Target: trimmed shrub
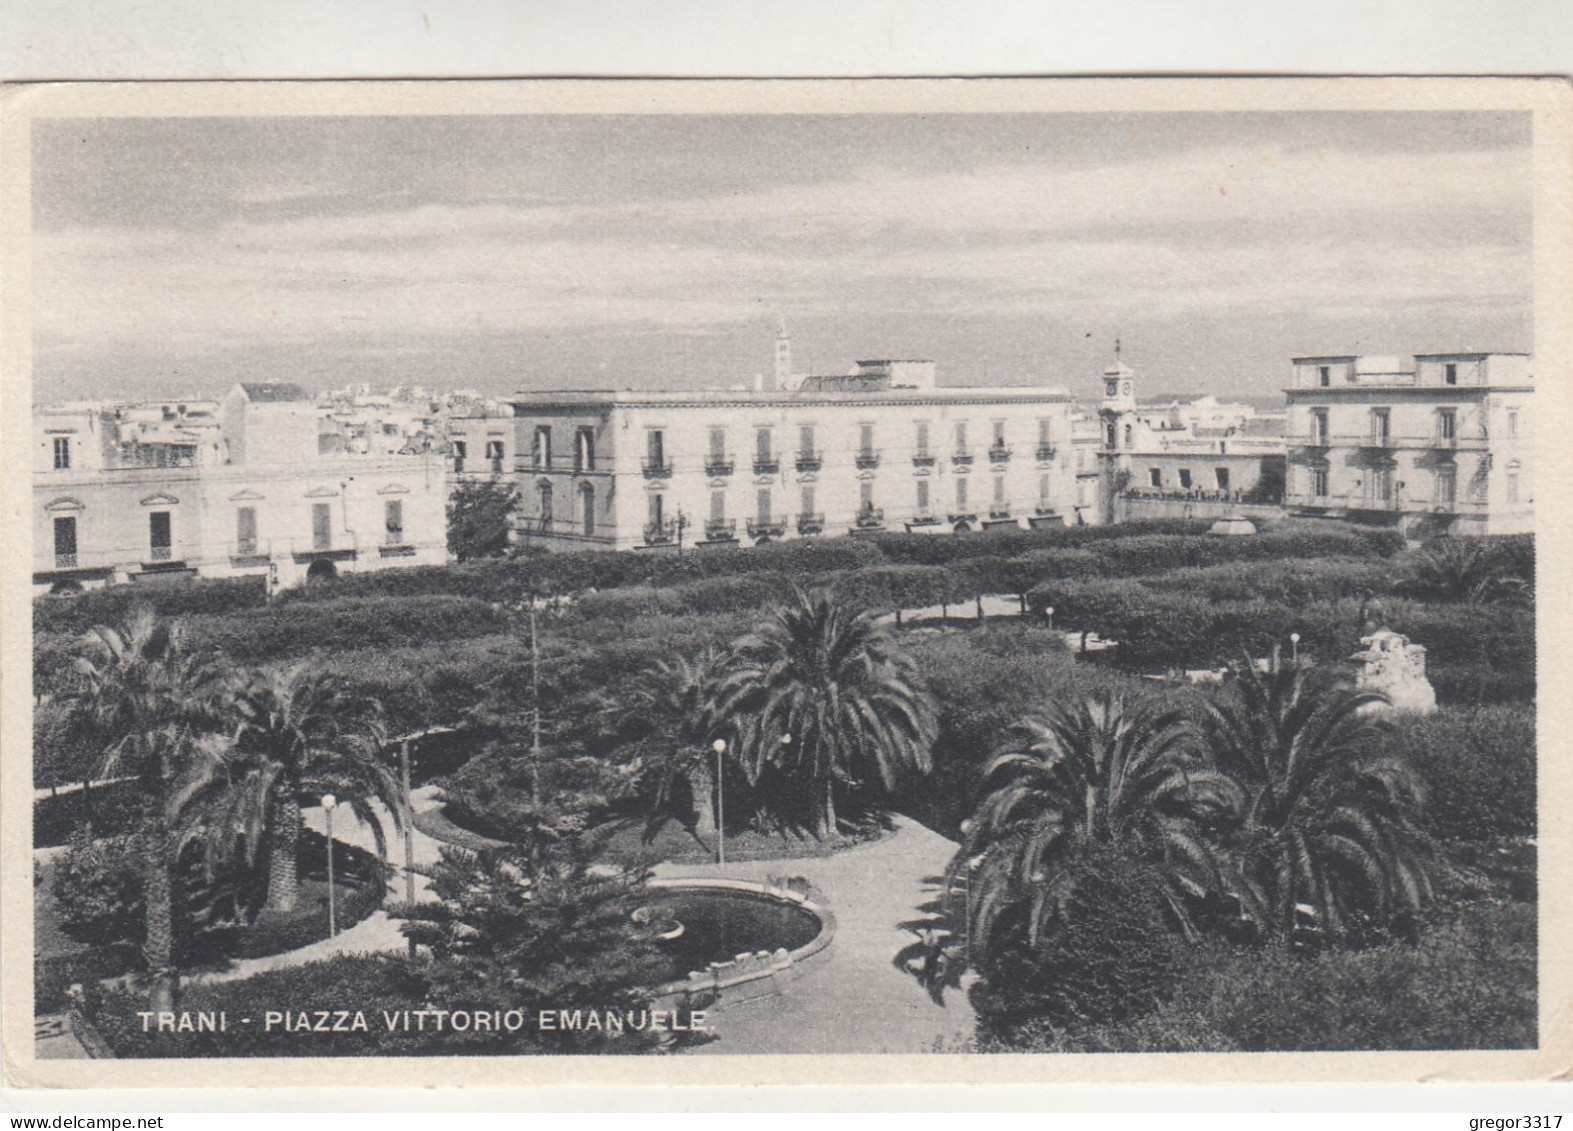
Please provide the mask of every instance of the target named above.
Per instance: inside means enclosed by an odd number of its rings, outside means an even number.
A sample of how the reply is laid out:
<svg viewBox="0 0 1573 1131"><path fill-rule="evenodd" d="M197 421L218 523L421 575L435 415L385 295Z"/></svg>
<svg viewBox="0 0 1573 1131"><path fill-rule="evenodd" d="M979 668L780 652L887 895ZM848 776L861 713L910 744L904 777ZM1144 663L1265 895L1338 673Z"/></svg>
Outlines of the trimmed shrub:
<svg viewBox="0 0 1573 1131"><path fill-rule="evenodd" d="M1429 784L1425 815L1434 834L1448 841L1483 841L1536 835L1536 719L1530 706L1448 707L1431 716L1403 716L1390 741L1421 771Z"/></svg>
<svg viewBox="0 0 1573 1131"><path fill-rule="evenodd" d="M163 618L193 615L221 615L263 606L266 602L265 578L258 576L226 579L190 579L157 584L122 585L87 591L70 599L41 597L33 602L33 621L35 634L51 633L74 636L84 633L97 624L121 624L135 606L147 606Z"/></svg>

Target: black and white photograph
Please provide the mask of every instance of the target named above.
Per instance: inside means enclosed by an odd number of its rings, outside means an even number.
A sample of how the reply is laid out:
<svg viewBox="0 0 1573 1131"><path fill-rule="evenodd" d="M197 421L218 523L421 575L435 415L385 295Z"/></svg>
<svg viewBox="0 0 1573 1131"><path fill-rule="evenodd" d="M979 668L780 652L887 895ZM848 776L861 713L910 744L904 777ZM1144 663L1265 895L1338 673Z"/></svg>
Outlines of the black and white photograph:
<svg viewBox="0 0 1573 1131"><path fill-rule="evenodd" d="M1568 184L1546 185L1547 155L1566 160L1569 88L1530 81L1005 82L501 84L474 93L359 87L40 100L26 120L24 339L4 355L9 428L7 624L31 623L31 686L6 700L6 907L30 910L30 956L8 948L8 1034L29 999L32 1079L171 1080L171 1060L232 1080L341 1078L371 1057L413 1082L434 1058L466 1058L480 1074L532 1057L569 1076L605 1056L653 1081L768 1063L782 1081L826 1058L928 1056L934 1072L1271 1072L1258 1053L1424 1054L1466 1076L1525 1076L1551 1040L1544 919L1568 890L1545 873L1541 800L1556 780L1537 729L1537 536L1567 474L1541 464L1566 418L1566 348L1545 308L1568 303L1565 264L1547 280L1546 233L1567 227Z"/></svg>

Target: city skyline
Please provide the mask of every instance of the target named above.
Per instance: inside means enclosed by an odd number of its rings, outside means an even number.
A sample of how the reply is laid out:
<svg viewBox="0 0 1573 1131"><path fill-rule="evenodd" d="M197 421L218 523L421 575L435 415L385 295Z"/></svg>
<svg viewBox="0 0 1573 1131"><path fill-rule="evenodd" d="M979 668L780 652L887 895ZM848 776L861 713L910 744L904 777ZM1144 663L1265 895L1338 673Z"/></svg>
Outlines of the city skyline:
<svg viewBox="0 0 1573 1131"><path fill-rule="evenodd" d="M35 124L35 399L219 395L235 380L294 380L314 390L357 382L474 388L490 396L527 388L724 387L769 370L777 319L788 320L797 370L830 373L866 356L930 356L945 384L1053 384L1088 400L1119 336L1147 391L1277 397L1295 354L1531 349L1529 124L1527 114L1375 113L406 118L78 119Z"/></svg>

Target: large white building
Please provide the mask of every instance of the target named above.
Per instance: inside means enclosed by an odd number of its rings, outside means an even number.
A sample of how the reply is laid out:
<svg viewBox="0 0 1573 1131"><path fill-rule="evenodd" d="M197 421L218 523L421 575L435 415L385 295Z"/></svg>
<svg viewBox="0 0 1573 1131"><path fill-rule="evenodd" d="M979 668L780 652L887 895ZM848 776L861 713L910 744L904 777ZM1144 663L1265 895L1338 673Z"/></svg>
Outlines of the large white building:
<svg viewBox="0 0 1573 1131"><path fill-rule="evenodd" d="M1526 533L1533 529L1533 361L1529 355L1513 353L1450 353L1401 357L1347 356L1307 357L1293 359L1293 383L1287 391L1290 458L1286 504L1297 513L1342 516L1391 523L1413 535Z"/></svg>
<svg viewBox="0 0 1573 1131"><path fill-rule="evenodd" d="M944 533L1076 522L1077 482L1071 454L1070 396L1062 389L1043 387L967 388L937 386L932 361L865 360L843 377L798 377L790 373L790 349L783 334L777 341L776 373L753 389L698 392L556 391L519 393L514 399L514 468L524 501L516 522L519 541L557 548L592 547L611 549L743 543L886 530Z"/></svg>
<svg viewBox="0 0 1573 1131"><path fill-rule="evenodd" d="M263 576L275 587L345 572L446 561L446 467L441 452L417 455L346 454L324 441L319 412L312 399L294 384L237 384L212 412L171 411L169 419L142 420L144 413L91 405L42 406L34 410L33 579L38 592L187 576Z"/></svg>

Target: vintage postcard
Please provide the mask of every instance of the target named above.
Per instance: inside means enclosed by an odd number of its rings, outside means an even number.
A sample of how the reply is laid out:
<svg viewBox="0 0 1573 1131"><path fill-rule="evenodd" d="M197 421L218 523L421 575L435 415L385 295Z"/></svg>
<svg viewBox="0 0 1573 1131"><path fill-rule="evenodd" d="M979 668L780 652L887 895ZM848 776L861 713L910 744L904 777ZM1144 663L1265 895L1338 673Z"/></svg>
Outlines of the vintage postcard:
<svg viewBox="0 0 1573 1131"><path fill-rule="evenodd" d="M1549 1080L1570 1070L1568 853L1567 524L1573 98L1566 82L1528 79L1051 80L20 85L0 91L0 394L4 399L4 1018L6 1079L16 1086Z"/></svg>

